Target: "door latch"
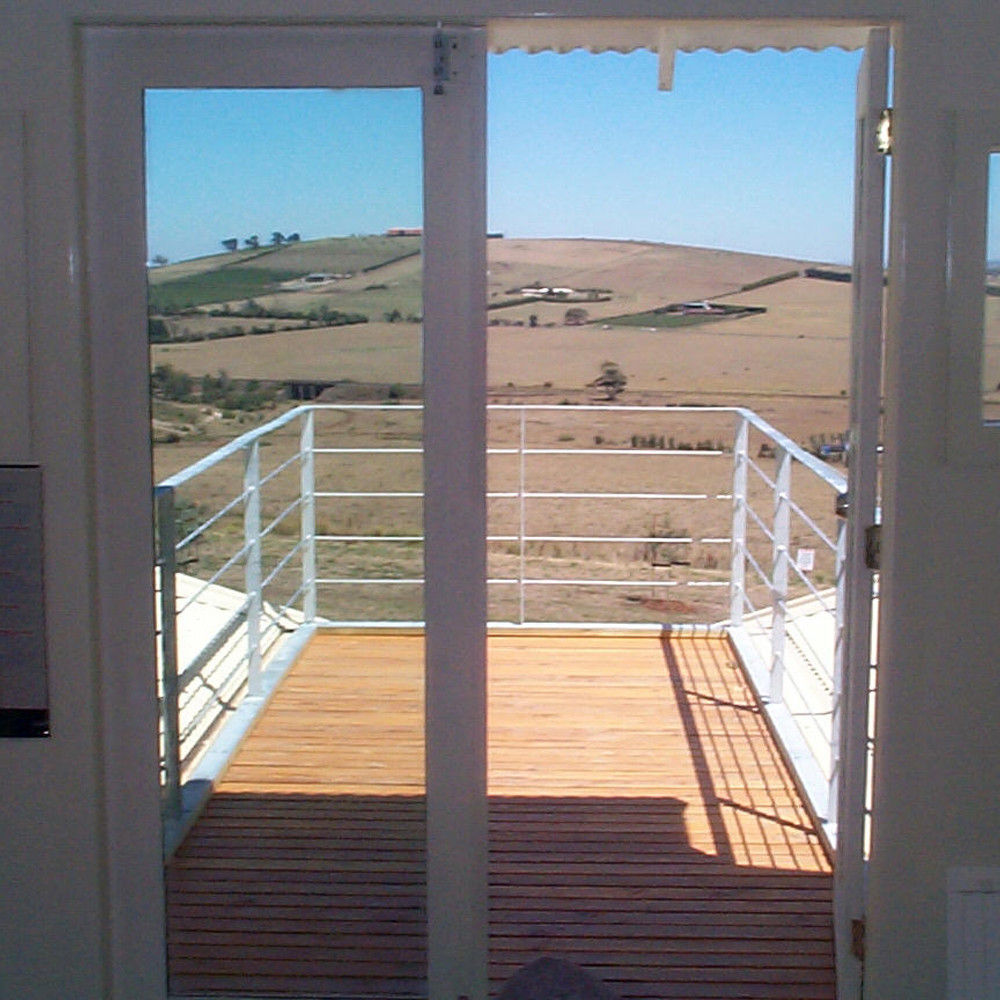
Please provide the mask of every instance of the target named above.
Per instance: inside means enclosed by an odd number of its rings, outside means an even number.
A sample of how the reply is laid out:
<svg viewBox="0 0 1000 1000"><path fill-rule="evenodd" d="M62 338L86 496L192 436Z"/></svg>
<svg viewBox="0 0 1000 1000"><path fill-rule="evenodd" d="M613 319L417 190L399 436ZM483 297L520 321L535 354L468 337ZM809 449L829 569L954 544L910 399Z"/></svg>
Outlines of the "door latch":
<svg viewBox="0 0 1000 1000"><path fill-rule="evenodd" d="M433 37L433 78L434 82L433 93L442 96L445 92L444 84L452 79L451 53L458 48L457 37L448 35L441 31L436 31Z"/></svg>
<svg viewBox="0 0 1000 1000"><path fill-rule="evenodd" d="M855 958L863 962L865 958L865 949L866 927L864 919L852 919L851 924L851 952Z"/></svg>
<svg viewBox="0 0 1000 1000"><path fill-rule="evenodd" d="M864 538L865 564L869 570L880 570L881 538L881 524L876 524L865 527Z"/></svg>
<svg viewBox="0 0 1000 1000"><path fill-rule="evenodd" d="M891 108L884 108L881 113L876 128L875 142L877 152L884 156L891 156L893 146L893 113Z"/></svg>

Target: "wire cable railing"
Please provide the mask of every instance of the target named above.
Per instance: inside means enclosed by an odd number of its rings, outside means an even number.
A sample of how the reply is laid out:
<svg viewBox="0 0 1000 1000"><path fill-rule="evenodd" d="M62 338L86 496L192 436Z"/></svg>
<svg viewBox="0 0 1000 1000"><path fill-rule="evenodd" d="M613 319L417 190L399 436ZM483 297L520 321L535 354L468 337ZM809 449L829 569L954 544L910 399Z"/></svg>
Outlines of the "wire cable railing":
<svg viewBox="0 0 1000 1000"><path fill-rule="evenodd" d="M516 625L624 623L659 627L679 622L726 627L775 726L789 728L790 758L810 757L803 783L819 817L830 817L838 738L832 727L840 690L844 523L834 515L834 499L847 488L845 477L745 408L722 407L528 406L503 404L490 406L488 572L492 621ZM283 637L305 624L421 623L423 578L421 405L314 404L297 407L241 436L156 485L159 646L164 805L167 816L180 812L183 777L243 698L261 696L263 670ZM689 442L668 437L672 423L713 427L710 439Z"/></svg>

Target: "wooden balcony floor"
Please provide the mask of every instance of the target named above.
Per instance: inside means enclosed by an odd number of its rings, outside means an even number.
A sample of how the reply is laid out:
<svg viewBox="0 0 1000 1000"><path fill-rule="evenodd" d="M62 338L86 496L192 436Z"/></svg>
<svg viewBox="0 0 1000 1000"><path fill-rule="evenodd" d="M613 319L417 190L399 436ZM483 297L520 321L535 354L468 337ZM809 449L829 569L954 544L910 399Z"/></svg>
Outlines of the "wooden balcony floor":
<svg viewBox="0 0 1000 1000"><path fill-rule="evenodd" d="M494 992L520 966L542 954L563 956L594 972L624 998L704 1000L727 998L834 998L830 864L725 639L709 637L506 634L490 639L491 980ZM208 806L168 869L168 936L172 995L327 997L419 996L424 994L422 636L322 634L313 640L248 738Z"/></svg>

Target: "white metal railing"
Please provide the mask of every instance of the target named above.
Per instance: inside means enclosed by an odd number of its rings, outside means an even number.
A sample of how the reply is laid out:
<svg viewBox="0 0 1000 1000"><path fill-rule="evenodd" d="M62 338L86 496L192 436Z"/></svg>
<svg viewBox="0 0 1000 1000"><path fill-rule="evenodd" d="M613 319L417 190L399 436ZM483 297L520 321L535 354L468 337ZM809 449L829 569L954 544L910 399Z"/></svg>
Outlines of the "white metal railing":
<svg viewBox="0 0 1000 1000"><path fill-rule="evenodd" d="M312 413L302 407L232 441L155 486L162 771L165 815L175 819L180 816L182 775L244 695L259 696L263 659L282 636L315 615L315 544L311 521ZM234 543L198 577L184 572L208 537L236 519L241 522ZM214 474L236 462L241 489L211 504L197 503L184 493L193 484L205 484ZM299 423L299 448L262 474L261 443L283 426ZM263 517L261 495L268 485L301 470L298 496ZM295 569L300 578L279 603L267 599L275 581ZM280 538L279 527L289 525L298 511L300 528L294 541L277 547L269 543Z"/></svg>
<svg viewBox="0 0 1000 1000"><path fill-rule="evenodd" d="M741 412L735 438L733 468L733 530L729 633L812 808L830 843L834 844L840 749L840 710L844 664L844 597L846 585L846 520L835 515L837 498L847 490L847 478L747 411ZM804 535L832 561L833 571L827 585L818 585L808 567L813 565L814 550L807 549L808 559L793 557L793 539ZM826 485L826 505L812 510L798 500L796 487L805 477ZM749 445L754 429L767 436L767 468ZM755 589L765 600L754 601Z"/></svg>
<svg viewBox="0 0 1000 1000"><path fill-rule="evenodd" d="M654 558L627 560L630 572L558 575L546 572L544 556L531 560L530 549L553 545L581 546L585 549L630 546L653 552L672 547L708 546L725 547L730 544L727 507L732 498L726 481L723 489L709 490L665 491L654 486L630 490L533 488L527 459L581 458L594 461L623 460L658 466L645 478L647 482L670 478L662 473L666 460L728 462L726 448L720 440L717 447L644 447L639 435L632 435L632 446L604 444L596 447L562 447L532 444L529 437L528 416L549 415L569 424L581 416L598 413L618 418L669 419L684 414L707 418L729 417L731 409L714 407L536 406L498 404L488 407L492 414L513 414L517 420L517 439L515 445L488 447L488 455L517 457L516 480L508 490L491 489L486 496L492 501L512 500L517 507L514 533L491 532L486 539L490 543L514 543L517 547L515 572L507 575L491 574L487 582L494 587L516 587L516 613L508 617L519 624L542 623L528 612L527 598L534 588L593 588L599 590L648 588L655 591L679 588L725 590L729 581L703 575L654 572ZM710 518L716 529L694 534L684 531L629 533L613 532L530 531L529 510L546 501L615 502L616 509L601 520L625 520L635 526L635 516L624 513L629 507L641 511L656 503L715 506L719 514ZM604 620L615 621L613 610Z"/></svg>
<svg viewBox="0 0 1000 1000"><path fill-rule="evenodd" d="M633 622L661 626L672 618L726 626L820 818L833 821L838 752L835 721L839 699L844 532L834 513L835 497L846 489L845 478L747 409L723 407L525 406L490 406L490 557L491 617L516 624L565 622L567 606L591 623ZM422 587L420 405L302 405L236 439L156 486L164 792L167 816L180 815L182 776L244 695L260 696L266 659L284 634L310 622L420 622L421 599L401 601L387 614L384 595ZM668 428L683 423L713 427L708 439L675 441ZM376 594L351 612L345 594ZM655 598L664 592L694 595L688 603ZM373 520L366 512L381 503L390 511Z"/></svg>

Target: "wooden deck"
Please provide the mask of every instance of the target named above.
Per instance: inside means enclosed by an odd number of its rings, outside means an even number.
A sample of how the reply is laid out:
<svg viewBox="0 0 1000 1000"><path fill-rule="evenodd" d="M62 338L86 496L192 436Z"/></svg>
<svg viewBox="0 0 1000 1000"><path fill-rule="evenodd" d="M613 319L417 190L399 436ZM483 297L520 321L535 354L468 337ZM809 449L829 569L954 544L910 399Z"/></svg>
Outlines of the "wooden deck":
<svg viewBox="0 0 1000 1000"><path fill-rule="evenodd" d="M704 1000L728 998L834 998L830 871L827 858L724 638L508 634L490 639L491 976L494 993L516 968L542 954L564 956L591 970L625 998ZM424 995L422 637L410 635L327 635L314 639L253 731L168 871L169 964L174 995L415 996Z"/></svg>

